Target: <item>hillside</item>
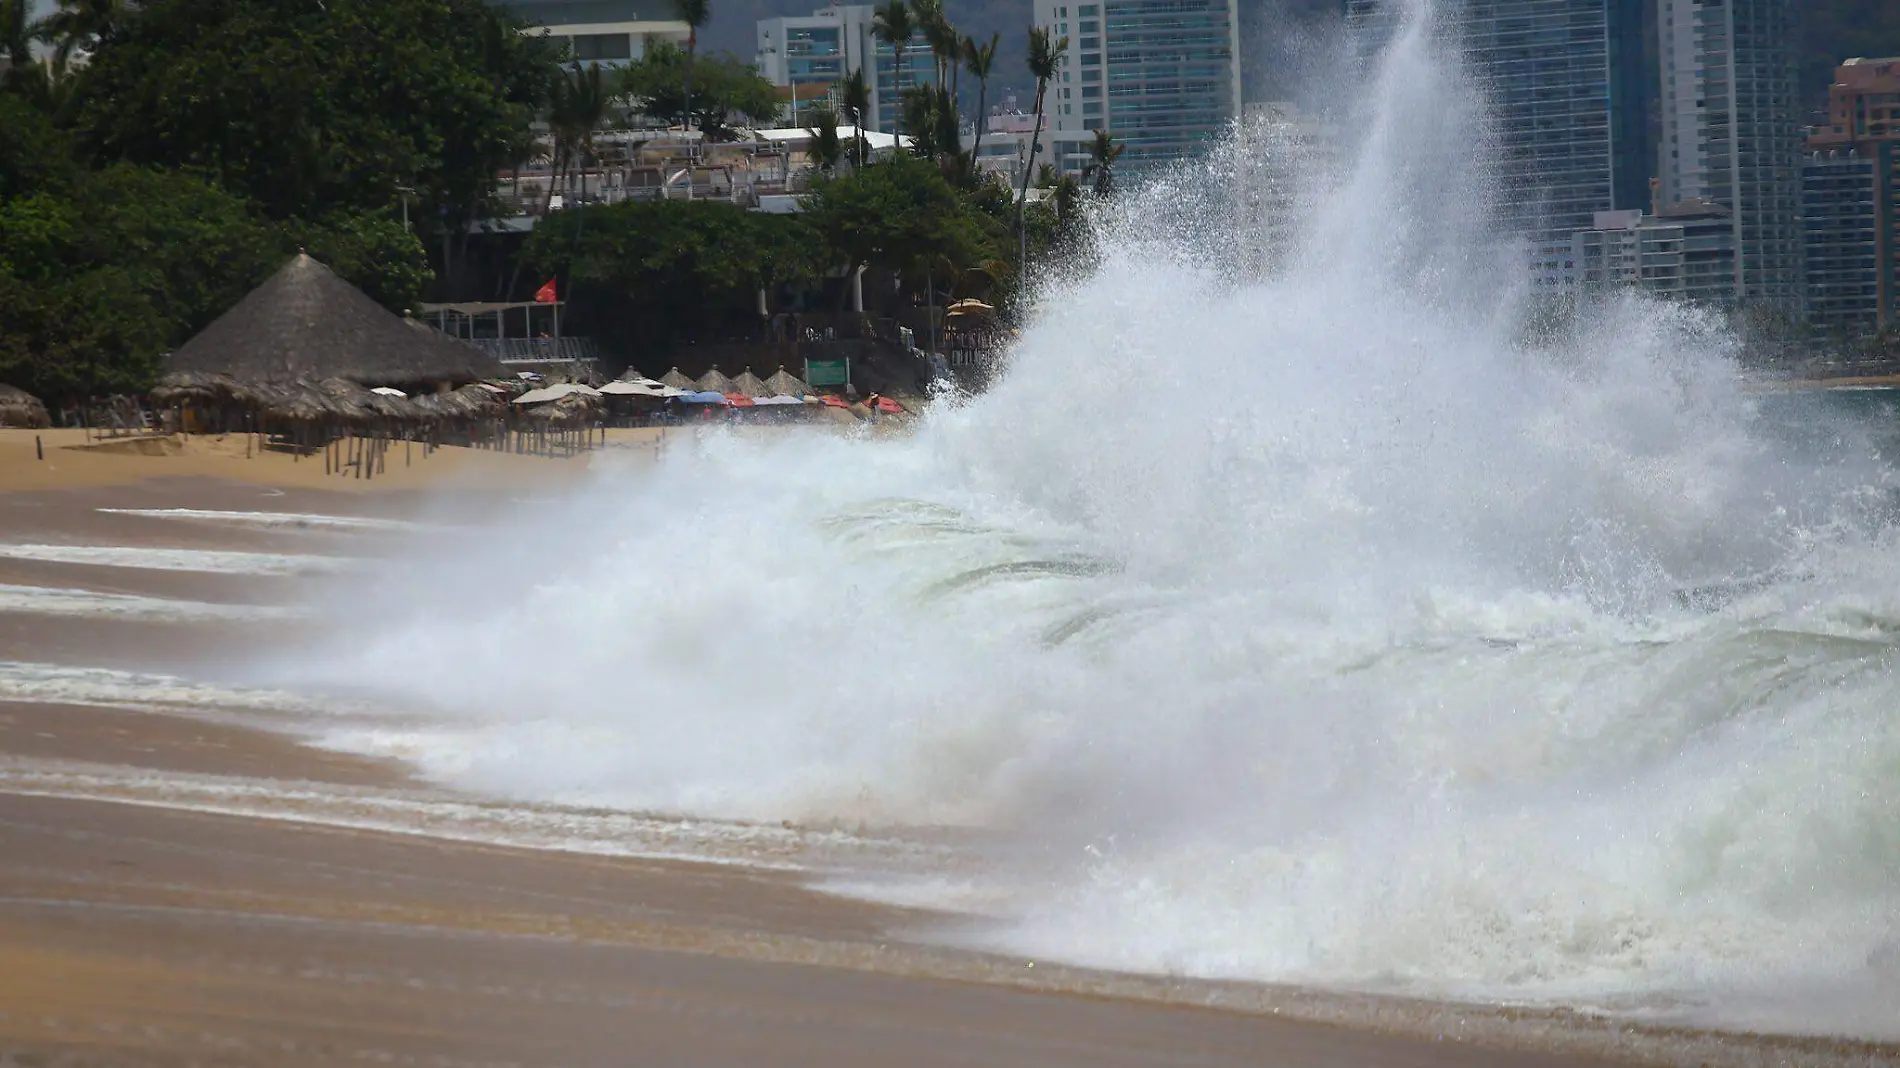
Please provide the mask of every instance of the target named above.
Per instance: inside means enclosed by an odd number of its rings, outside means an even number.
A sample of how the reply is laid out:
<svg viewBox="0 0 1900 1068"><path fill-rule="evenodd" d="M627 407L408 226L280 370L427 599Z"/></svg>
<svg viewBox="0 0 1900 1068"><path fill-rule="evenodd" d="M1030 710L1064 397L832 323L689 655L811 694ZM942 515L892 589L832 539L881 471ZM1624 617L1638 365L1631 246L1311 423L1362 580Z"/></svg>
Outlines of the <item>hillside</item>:
<svg viewBox="0 0 1900 1068"><path fill-rule="evenodd" d="M1792 0L1802 12L1801 65L1804 98L1811 108L1822 104L1836 64L1850 56L1900 56L1900 3L1893 0ZM1242 0L1242 47L1249 99L1263 99L1286 92L1273 76L1296 65L1306 43L1320 36L1341 17L1341 0ZM1031 0L945 0L951 17L965 34L983 36L1000 31L999 76L991 90L991 100L1000 100L1014 88L1026 101L1034 89L1024 70L1024 36L1031 19ZM755 47L757 20L780 15L806 13L823 6L823 0L714 0L712 21L703 35L703 46L750 58Z"/></svg>

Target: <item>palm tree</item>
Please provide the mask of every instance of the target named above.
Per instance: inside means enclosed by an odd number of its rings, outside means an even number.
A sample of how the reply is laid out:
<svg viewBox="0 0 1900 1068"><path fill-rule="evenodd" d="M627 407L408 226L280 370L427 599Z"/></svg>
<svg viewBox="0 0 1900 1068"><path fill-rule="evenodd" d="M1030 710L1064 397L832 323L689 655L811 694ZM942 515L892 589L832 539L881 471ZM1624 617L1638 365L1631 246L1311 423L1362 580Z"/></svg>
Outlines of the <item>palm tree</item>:
<svg viewBox="0 0 1900 1068"><path fill-rule="evenodd" d="M874 36L891 47L894 55L894 90L900 97L904 89L904 57L907 46L916 27L911 10L903 0L888 0L887 5L874 11L872 31ZM895 126L894 135L901 140L902 128L902 108L901 104L893 109Z"/></svg>
<svg viewBox="0 0 1900 1068"><path fill-rule="evenodd" d="M961 49L963 66L979 82L979 104L976 120L975 138L971 153L971 174L974 179L980 156L980 150L986 116L986 105L987 81L992 71L1001 34L993 33L991 40L986 44L979 45L973 37L963 38Z"/></svg>
<svg viewBox="0 0 1900 1068"><path fill-rule="evenodd" d="M55 55L62 60L69 59L74 53L90 50L98 41L125 23L131 15L131 0L60 0L59 9L41 20L34 28L35 36L55 46Z"/></svg>
<svg viewBox="0 0 1900 1068"><path fill-rule="evenodd" d="M550 113L549 124L555 139L557 159L564 168L580 163L581 197L585 199L585 166L594 156L595 135L607 122L611 108L610 95L604 90L599 65L583 66L577 63L557 85L556 97Z"/></svg>
<svg viewBox="0 0 1900 1068"><path fill-rule="evenodd" d="M913 0L917 26L932 51L938 85L949 86L952 93L956 93L955 72L959 71L959 52L961 38L948 18L941 0Z"/></svg>
<svg viewBox="0 0 1900 1068"><path fill-rule="evenodd" d="M865 119L870 107L870 89L864 74L864 68L860 66L849 73L840 87L840 103L858 133L853 147L855 166L862 167L865 163L865 147L867 142L864 136Z"/></svg>
<svg viewBox="0 0 1900 1068"><path fill-rule="evenodd" d="M710 15L710 0L674 0L676 15L689 26L684 69L684 96L688 127L691 127L693 71L697 40L697 29L706 24Z"/></svg>
<svg viewBox="0 0 1900 1068"><path fill-rule="evenodd" d="M16 73L24 70L34 59L31 49L31 40L34 28L31 12L30 0L0 0L0 52L9 62L9 82Z"/></svg>
<svg viewBox="0 0 1900 1068"><path fill-rule="evenodd" d="M809 109L807 129L812 135L811 157L820 169L827 173L833 172L843 158L843 147L839 135L839 116L829 105L821 104Z"/></svg>
<svg viewBox="0 0 1900 1068"><path fill-rule="evenodd" d="M1104 129L1096 129L1094 142L1090 147L1091 163L1085 168L1084 178L1093 177L1095 195L1100 198L1107 198L1113 194L1113 166L1124 150L1125 145L1115 143L1111 133Z"/></svg>
<svg viewBox="0 0 1900 1068"><path fill-rule="evenodd" d="M1017 207L1017 219L1019 234L1019 265L1026 266L1027 246L1025 214L1026 196L1039 145L1039 138L1048 83L1053 80L1069 45L1068 37L1054 38L1048 28L1031 26L1029 33L1027 67L1036 80L1035 109L1032 138L1023 172Z"/></svg>

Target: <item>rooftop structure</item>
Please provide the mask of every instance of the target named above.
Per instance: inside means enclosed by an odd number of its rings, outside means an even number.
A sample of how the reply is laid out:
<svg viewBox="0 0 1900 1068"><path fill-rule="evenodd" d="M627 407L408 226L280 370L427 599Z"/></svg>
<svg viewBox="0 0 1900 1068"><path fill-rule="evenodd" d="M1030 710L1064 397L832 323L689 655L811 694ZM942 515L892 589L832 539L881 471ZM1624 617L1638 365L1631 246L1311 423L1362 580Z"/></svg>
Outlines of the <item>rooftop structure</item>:
<svg viewBox="0 0 1900 1068"><path fill-rule="evenodd" d="M1630 287L1688 302L1719 306L1733 303L1736 297L1734 232L1728 209L1705 200L1681 203L1653 216L1637 210L1616 210L1598 213L1591 228L1574 234L1572 254L1576 281L1585 292L1604 292L1617 287Z"/></svg>
<svg viewBox="0 0 1900 1068"><path fill-rule="evenodd" d="M1900 57L1878 59L1851 58L1839 67L1829 94L1828 124L1810 131L1808 141L1809 151L1821 151L1878 141L1900 142Z"/></svg>
<svg viewBox="0 0 1900 1068"><path fill-rule="evenodd" d="M545 29L539 31L567 43L575 60L594 65L621 66L642 58L654 43L667 42L684 48L691 28L674 16L669 0L501 0L502 6Z"/></svg>

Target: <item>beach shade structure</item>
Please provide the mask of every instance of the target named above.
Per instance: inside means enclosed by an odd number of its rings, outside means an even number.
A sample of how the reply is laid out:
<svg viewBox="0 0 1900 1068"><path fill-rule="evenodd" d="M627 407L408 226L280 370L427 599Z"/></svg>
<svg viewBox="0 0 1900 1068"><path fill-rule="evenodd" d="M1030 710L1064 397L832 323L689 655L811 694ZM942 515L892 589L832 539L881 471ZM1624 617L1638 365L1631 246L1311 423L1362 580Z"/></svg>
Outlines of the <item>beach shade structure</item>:
<svg viewBox="0 0 1900 1068"><path fill-rule="evenodd" d="M681 372L678 368L674 366L658 380L665 385L679 389L697 392L698 388L696 383Z"/></svg>
<svg viewBox="0 0 1900 1068"><path fill-rule="evenodd" d="M767 387L766 383L760 379L748 368L740 375L733 379L734 391L749 398L758 398L772 395L775 391Z"/></svg>
<svg viewBox="0 0 1900 1068"><path fill-rule="evenodd" d="M976 315L981 316L993 315L995 311L994 307L978 300L972 299L964 299L953 303L948 306L945 313L947 317L956 317Z"/></svg>
<svg viewBox="0 0 1900 1068"><path fill-rule="evenodd" d="M400 390L392 387L375 387L369 391L375 394L391 397L400 398L406 398L407 394Z"/></svg>
<svg viewBox="0 0 1900 1068"><path fill-rule="evenodd" d="M797 397L808 396L813 392L806 383L786 371L781 365L775 374L765 380L764 384L772 395L786 395Z"/></svg>
<svg viewBox="0 0 1900 1068"><path fill-rule="evenodd" d="M906 411L900 403L888 397L880 396L875 399L875 407L877 411L892 414L901 414Z"/></svg>
<svg viewBox="0 0 1900 1068"><path fill-rule="evenodd" d="M727 404L727 397L723 394L711 391L686 392L677 399L683 403L698 404Z"/></svg>
<svg viewBox="0 0 1900 1068"><path fill-rule="evenodd" d="M632 396L661 398L669 395L668 391L671 387L647 380L638 381L617 381L608 383L598 388L599 394L607 396Z"/></svg>
<svg viewBox="0 0 1900 1068"><path fill-rule="evenodd" d="M529 391L516 398L513 403L520 406L535 405L558 401L571 396L598 398L603 395L600 391L580 383L562 383Z"/></svg>
<svg viewBox="0 0 1900 1068"><path fill-rule="evenodd" d="M728 394L738 392L732 380L715 366L697 380L696 387L700 392L717 392L723 394Z"/></svg>
<svg viewBox="0 0 1900 1068"><path fill-rule="evenodd" d="M851 405L841 397L834 395L826 395L822 397L824 406L844 409L848 409Z"/></svg>
<svg viewBox="0 0 1900 1068"><path fill-rule="evenodd" d="M50 427L49 413L40 399L16 387L0 384L0 428L44 429Z"/></svg>
<svg viewBox="0 0 1900 1068"><path fill-rule="evenodd" d="M805 403L800 397L783 394L754 399L754 404L760 406L795 406L802 407Z"/></svg>
<svg viewBox="0 0 1900 1068"><path fill-rule="evenodd" d="M418 392L432 391L440 385L457 386L503 373L499 362L473 346L393 314L305 253L299 253L274 275L168 357L165 371L223 374L241 383L311 381L338 378L369 386L407 386Z"/></svg>
<svg viewBox="0 0 1900 1068"><path fill-rule="evenodd" d="M753 407L756 403L755 398L736 392L724 394L726 402L734 407Z"/></svg>

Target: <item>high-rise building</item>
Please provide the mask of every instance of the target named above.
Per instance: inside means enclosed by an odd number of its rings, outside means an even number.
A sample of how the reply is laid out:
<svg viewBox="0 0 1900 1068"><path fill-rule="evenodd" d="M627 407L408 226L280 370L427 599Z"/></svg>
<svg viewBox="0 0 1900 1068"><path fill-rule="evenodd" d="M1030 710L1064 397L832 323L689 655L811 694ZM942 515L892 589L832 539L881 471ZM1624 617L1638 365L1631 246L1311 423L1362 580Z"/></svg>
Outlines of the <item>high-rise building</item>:
<svg viewBox="0 0 1900 1068"><path fill-rule="evenodd" d="M1587 292L1601 292L1624 286L1688 302L1716 305L1732 303L1735 297L1735 236L1727 209L1707 201L1693 200L1679 203L1653 216L1634 209L1598 213L1591 229L1580 231L1572 239L1577 282Z"/></svg>
<svg viewBox="0 0 1900 1068"><path fill-rule="evenodd" d="M1238 120L1241 101L1237 0L1034 0L1035 23L1070 41L1045 104L1050 126L1058 131L1108 130L1125 149L1118 165L1131 173L1197 155Z"/></svg>
<svg viewBox="0 0 1900 1068"><path fill-rule="evenodd" d="M1804 225L1809 322L1821 337L1841 343L1865 338L1885 328L1900 327L1900 59L1852 59L1840 67L1830 93L1828 123L1810 132L1802 182L1802 221Z"/></svg>
<svg viewBox="0 0 1900 1068"><path fill-rule="evenodd" d="M1660 161L1661 199L1666 204L1702 197L1729 208L1736 241L1736 295L1739 302L1798 312L1804 303L1802 234L1800 218L1801 158L1794 5L1788 0L1657 0L1662 96Z"/></svg>
<svg viewBox="0 0 1900 1068"><path fill-rule="evenodd" d="M851 72L864 69L871 96L869 127L888 134L897 130L904 89L935 83L935 62L921 34L914 34L905 49L900 70L895 49L872 33L875 9L869 5L832 4L807 16L789 16L758 21L756 63L761 74L775 85L796 89L799 100L821 99Z"/></svg>
<svg viewBox="0 0 1900 1068"><path fill-rule="evenodd" d="M1504 226L1531 239L1542 250L1568 250L1572 233L1593 228L1597 212L1641 208L1649 203L1655 155L1648 132L1654 80L1645 58L1643 0L1448 0L1436 6L1440 22L1431 29L1456 47L1487 97L1492 126L1486 131L1497 175L1507 188L1499 203ZM1403 0L1347 0L1347 18L1364 55L1377 48L1398 25L1406 6Z"/></svg>
<svg viewBox="0 0 1900 1068"><path fill-rule="evenodd" d="M567 43L575 60L594 65L617 66L642 58L653 43L665 42L684 47L691 27L676 18L668 0L502 0L502 5L519 16L543 28L539 31Z"/></svg>

